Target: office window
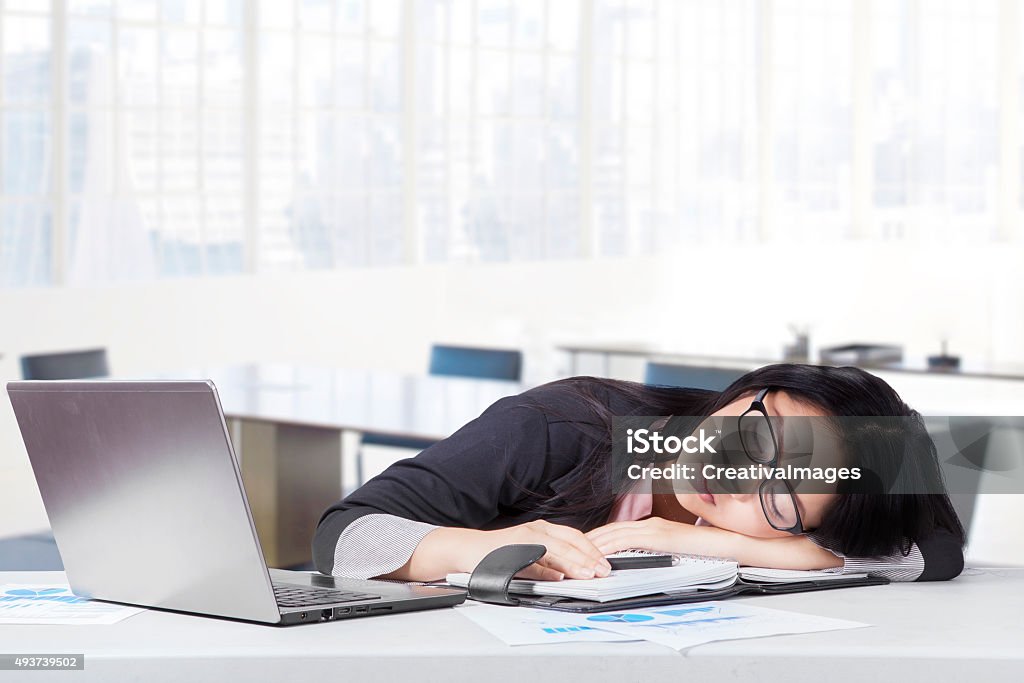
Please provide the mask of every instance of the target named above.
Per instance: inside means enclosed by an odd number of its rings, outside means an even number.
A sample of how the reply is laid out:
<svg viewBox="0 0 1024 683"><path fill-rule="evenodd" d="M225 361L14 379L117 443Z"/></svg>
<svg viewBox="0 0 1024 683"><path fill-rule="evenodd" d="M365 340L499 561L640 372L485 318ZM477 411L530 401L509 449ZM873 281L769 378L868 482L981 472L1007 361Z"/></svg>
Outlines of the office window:
<svg viewBox="0 0 1024 683"><path fill-rule="evenodd" d="M762 184L759 162L760 71L762 3L757 0L725 0L717 3L693 2L658 2L652 15L655 64L651 86L657 95L649 94L654 113L650 155L654 161L647 173L653 195L653 209L642 243L647 253L683 242L757 240ZM624 230L629 222L609 221L602 250L612 255L619 249L612 238L615 230ZM614 158L608 167L615 169Z"/></svg>
<svg viewBox="0 0 1024 683"><path fill-rule="evenodd" d="M1024 202L1024 53L1024 8L1003 0L357 0L0 0L0 286L76 285L143 279L446 262L495 262L661 253L697 242L900 240L935 244L1021 239Z"/></svg>
<svg viewBox="0 0 1024 683"><path fill-rule="evenodd" d="M258 107L258 219L259 269L267 271L395 264L403 261L402 171L403 143L401 128L402 93L400 36L403 7L399 0L338 0L266 0L260 4Z"/></svg>
<svg viewBox="0 0 1024 683"><path fill-rule="evenodd" d="M416 3L417 46L415 71L416 123L416 224L422 258L427 261L499 261L573 257L578 254L580 229L579 48L580 3L575 0L548 2L544 0L429 0Z"/></svg>
<svg viewBox="0 0 1024 683"><path fill-rule="evenodd" d="M143 277L168 277L242 272L244 265L242 94L243 18L241 1L180 2L72 0L64 22L66 66L66 147L67 247L66 280L73 284Z"/></svg>
<svg viewBox="0 0 1024 683"><path fill-rule="evenodd" d="M1000 24L998 0L939 0L921 3L908 0L874 0L873 5L873 140L875 159L875 231L885 239L923 239L936 243L988 241L996 235L998 227L996 212L1000 149L999 134L999 73Z"/></svg>
<svg viewBox="0 0 1024 683"><path fill-rule="evenodd" d="M597 243L602 255L635 254L650 250L653 233L653 169L656 151L654 136L654 91L657 69L654 59L656 14L661 3L650 0L601 0L593 5L592 32L592 130L593 217Z"/></svg>
<svg viewBox="0 0 1024 683"><path fill-rule="evenodd" d="M798 240L831 240L850 236L852 229L852 110L851 33L853 4L848 0L774 0L770 27L771 43L768 60L774 133L771 140L774 223L787 238Z"/></svg>
<svg viewBox="0 0 1024 683"><path fill-rule="evenodd" d="M52 281L54 237L51 192L53 177L52 151L53 145L51 126L53 69L49 15L46 3L4 5L0 17L0 72L2 76L0 95L0 286L46 285Z"/></svg>

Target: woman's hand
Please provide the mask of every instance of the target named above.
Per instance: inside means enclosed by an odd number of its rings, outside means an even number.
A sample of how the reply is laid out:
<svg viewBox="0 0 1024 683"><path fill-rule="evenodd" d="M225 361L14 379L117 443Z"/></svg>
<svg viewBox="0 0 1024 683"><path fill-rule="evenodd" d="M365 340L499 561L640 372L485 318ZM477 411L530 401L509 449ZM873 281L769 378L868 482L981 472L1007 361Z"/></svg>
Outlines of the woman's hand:
<svg viewBox="0 0 1024 683"><path fill-rule="evenodd" d="M674 522L658 517L650 517L642 520L634 521L614 522L592 530L586 534L586 538L592 542L603 555L609 554L632 548L671 553L698 553L694 545L695 535L700 535L700 529L692 525Z"/></svg>
<svg viewBox="0 0 1024 683"><path fill-rule="evenodd" d="M538 544L546 546L547 552L539 561L520 572L517 576L537 580L585 579L608 576L611 567L598 548L578 530L570 527L538 520L503 529L486 531L472 529L441 527L430 532L421 541L408 562L397 570L381 577L408 580L431 580L442 578L449 572L472 572L478 563L493 550L509 544Z"/></svg>
<svg viewBox="0 0 1024 683"><path fill-rule="evenodd" d="M608 576L611 568L603 553L580 531L568 526L553 524L543 520L538 520L505 529L485 532L489 551L508 544L539 544L547 547L547 553L536 563L523 570L517 576L540 580L560 580L564 578L585 579Z"/></svg>

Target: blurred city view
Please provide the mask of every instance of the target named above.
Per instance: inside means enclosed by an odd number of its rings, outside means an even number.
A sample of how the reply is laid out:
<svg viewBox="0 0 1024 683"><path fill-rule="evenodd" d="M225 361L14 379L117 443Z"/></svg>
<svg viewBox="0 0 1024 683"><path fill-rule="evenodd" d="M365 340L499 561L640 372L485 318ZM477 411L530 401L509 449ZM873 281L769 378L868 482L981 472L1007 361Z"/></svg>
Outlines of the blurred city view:
<svg viewBox="0 0 1024 683"><path fill-rule="evenodd" d="M725 0L263 0L7 0L2 6L2 164L0 170L0 284L11 286L89 284L151 278L447 262L494 262L652 254L686 241L865 240L976 244L1019 237L1022 202L1020 139L1023 18L998 1ZM1009 160L999 153L1001 140L1017 153Z"/></svg>

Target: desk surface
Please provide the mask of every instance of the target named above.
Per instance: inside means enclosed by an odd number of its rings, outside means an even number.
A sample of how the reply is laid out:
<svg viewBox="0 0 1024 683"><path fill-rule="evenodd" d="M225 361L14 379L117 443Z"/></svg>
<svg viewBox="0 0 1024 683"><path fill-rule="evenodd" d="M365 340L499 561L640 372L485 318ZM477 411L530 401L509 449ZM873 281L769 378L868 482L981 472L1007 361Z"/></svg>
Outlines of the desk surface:
<svg viewBox="0 0 1024 683"><path fill-rule="evenodd" d="M376 370L326 368L273 364L249 364L233 366L188 369L175 373L162 373L160 379L212 379L217 387L226 415L279 423L415 437L444 439L501 397L521 393L529 386L518 382L456 377L408 374Z"/></svg>
<svg viewBox="0 0 1024 683"><path fill-rule="evenodd" d="M1019 623L1024 610L1024 569L969 569L954 582L893 584L885 586L745 599L762 606L867 622L871 628L710 643L680 653L652 642L508 647L452 608L287 628L272 627L148 610L113 626L0 626L3 653L85 653L85 671L73 673L74 681L167 680L213 681L236 680L385 680L507 681L616 680L630 681L731 679L803 681L940 680L1017 681L1024 666L1024 632ZM62 573L0 573L0 582L45 583L63 581ZM66 672L36 673L32 679L62 676L68 680Z"/></svg>

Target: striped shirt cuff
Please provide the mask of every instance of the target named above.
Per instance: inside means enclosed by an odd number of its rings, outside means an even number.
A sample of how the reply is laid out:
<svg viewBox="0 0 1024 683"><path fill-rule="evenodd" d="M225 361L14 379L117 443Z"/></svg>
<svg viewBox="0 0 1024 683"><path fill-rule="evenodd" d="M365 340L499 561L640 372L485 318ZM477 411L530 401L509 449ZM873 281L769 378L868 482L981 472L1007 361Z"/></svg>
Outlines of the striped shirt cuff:
<svg viewBox="0 0 1024 683"><path fill-rule="evenodd" d="M863 557L850 557L827 545L824 540L812 533L806 534L806 537L818 546L831 552L838 557L843 559L843 567L827 568L821 571L841 574L864 573L887 578L891 581L915 581L923 574L925 567L925 561L920 549L916 543L912 543L909 553L905 556L899 549L894 554Z"/></svg>
<svg viewBox="0 0 1024 683"><path fill-rule="evenodd" d="M406 564L423 538L438 526L406 519L392 515L381 513L361 516L350 523L339 536L335 549L332 575L347 578L368 579L392 572Z"/></svg>

